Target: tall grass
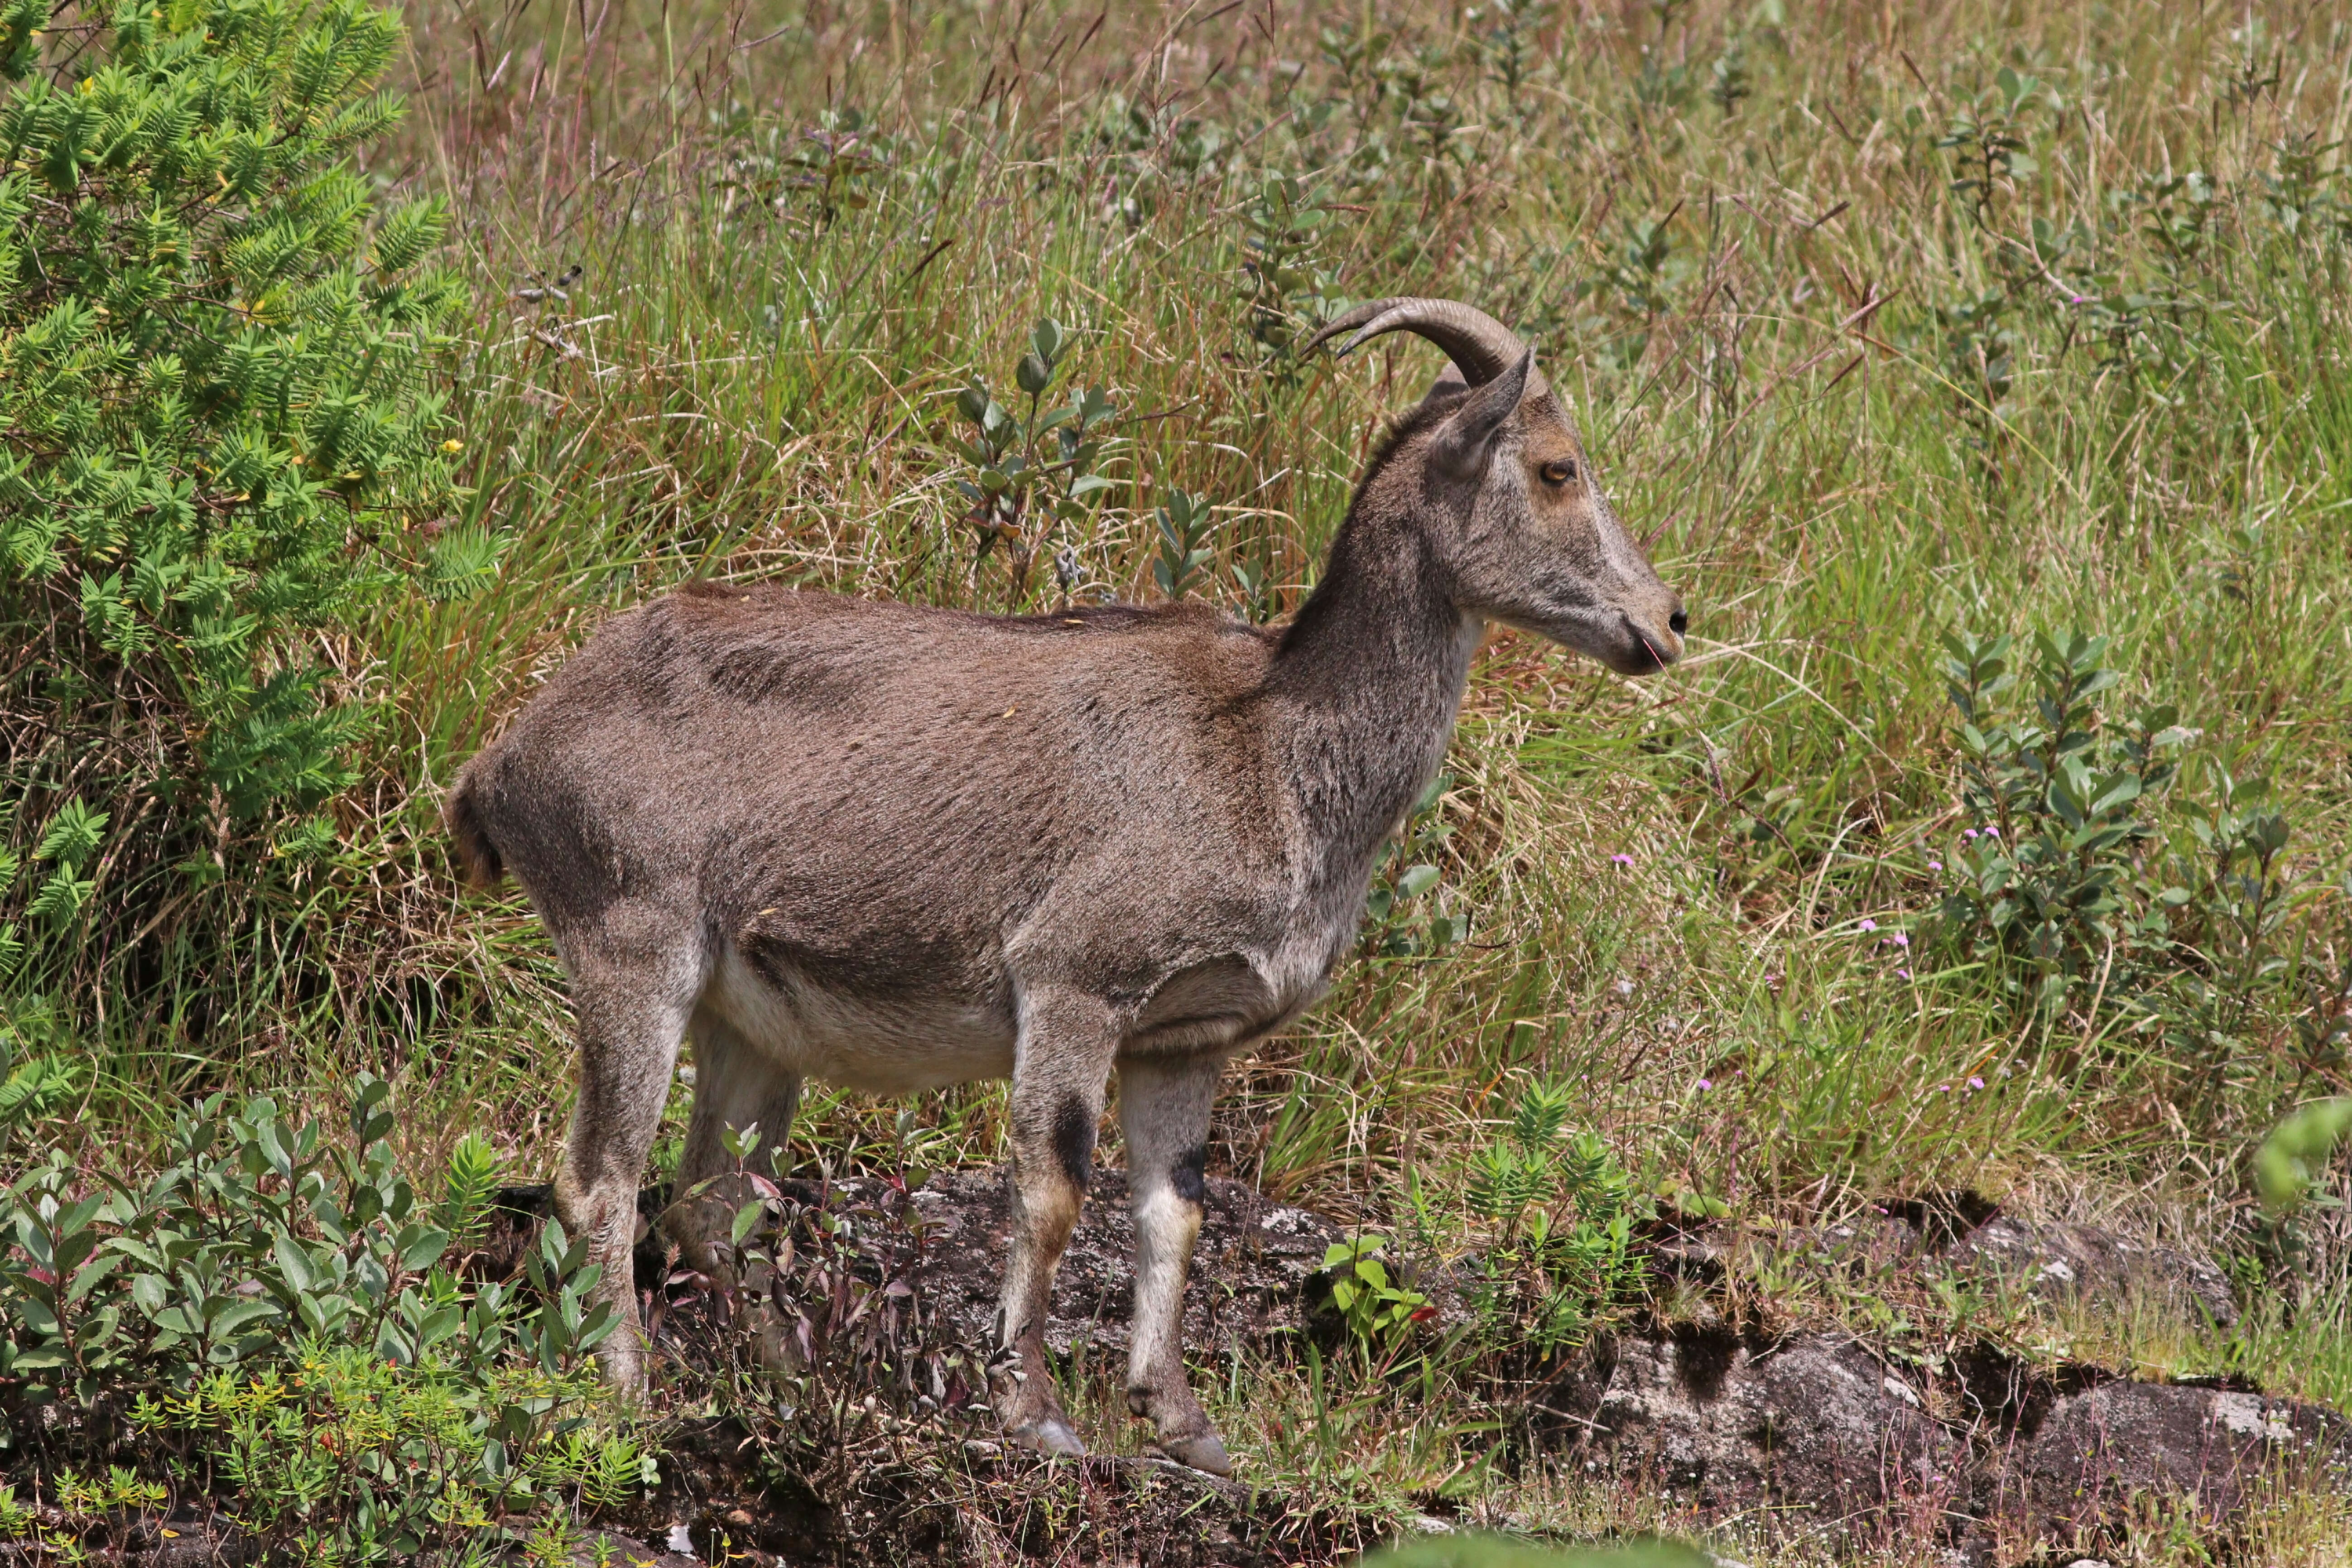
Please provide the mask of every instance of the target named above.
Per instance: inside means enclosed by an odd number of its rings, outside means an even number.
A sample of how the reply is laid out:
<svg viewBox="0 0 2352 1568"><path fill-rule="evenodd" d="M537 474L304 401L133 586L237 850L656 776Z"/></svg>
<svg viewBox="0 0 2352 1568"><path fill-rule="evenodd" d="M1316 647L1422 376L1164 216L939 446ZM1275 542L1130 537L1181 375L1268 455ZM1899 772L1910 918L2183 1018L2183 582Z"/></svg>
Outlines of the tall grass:
<svg viewBox="0 0 2352 1568"><path fill-rule="evenodd" d="M2297 876L2324 887L2349 843L2352 369L2344 361L2352 196L2337 175L2352 34L2328 8L1946 3L1875 8L1691 4L1076 8L1050 4L485 6L422 0L409 8L410 119L367 173L450 201L477 310L455 378L471 487L462 516L502 542L497 584L469 600L390 600L351 636L346 679L390 713L295 947L255 940L198 1035L165 1006L85 1020L100 1097L131 1110L226 1079L335 1087L360 1064L394 1075L451 1137L483 1122L527 1165L547 1161L568 1092L563 987L524 905L456 894L433 816L440 785L603 616L695 575L755 576L994 611L1055 602L1043 549L1024 585L961 521L953 395L976 375L1005 386L1033 321L1049 315L1076 331L1068 374L1118 404L1113 490L1069 534L1076 595L1150 596L1150 510L1178 487L1217 502L1215 596L1241 604L1234 567L1262 570L1283 606L1304 596L1382 416L1420 395L1437 356L1393 340L1349 363L1297 362L1288 331L1352 299L1404 291L1464 297L1521 326L1572 400L1616 503L1691 605L1693 657L1670 677L1635 687L1511 633L1481 655L1454 755L1439 894L1472 934L1439 954L1358 960L1309 1022L1235 1070L1219 1121L1218 1162L1282 1194L1379 1216L1412 1184L1443 1190L1517 1082L1564 1078L1650 1186L1752 1210L1834 1214L1874 1196L1959 1189L2177 1227L2236 1213L2239 1150L2285 1102L2343 1082L2342 1060L2297 1056L2303 994L2283 984L2229 1051L2221 1100L2187 1118L2181 1085L2209 1067L2099 1014L2021 1012L1980 964L1903 963L1885 933L1918 931L1962 821L1937 642L1946 629L2086 628L2112 637L2120 703L2177 702L2206 766L2273 774L2293 818ZM819 1099L794 1142L838 1164L896 1138L889 1108ZM992 1089L927 1107L954 1155L992 1158L1000 1129ZM2294 963L2332 973L2346 947L2343 900L2320 896L2296 916Z"/></svg>

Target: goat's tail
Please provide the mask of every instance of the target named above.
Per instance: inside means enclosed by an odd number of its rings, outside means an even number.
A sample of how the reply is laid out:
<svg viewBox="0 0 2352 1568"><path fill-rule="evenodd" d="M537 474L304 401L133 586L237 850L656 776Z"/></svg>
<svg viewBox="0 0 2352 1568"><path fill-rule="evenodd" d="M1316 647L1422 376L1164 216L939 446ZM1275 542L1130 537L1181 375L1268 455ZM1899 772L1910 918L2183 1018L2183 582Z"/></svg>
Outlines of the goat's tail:
<svg viewBox="0 0 2352 1568"><path fill-rule="evenodd" d="M444 804L444 821L454 843L456 859L466 881L485 890L498 888L505 874L504 861L483 824L475 794L476 773L471 768L463 773Z"/></svg>

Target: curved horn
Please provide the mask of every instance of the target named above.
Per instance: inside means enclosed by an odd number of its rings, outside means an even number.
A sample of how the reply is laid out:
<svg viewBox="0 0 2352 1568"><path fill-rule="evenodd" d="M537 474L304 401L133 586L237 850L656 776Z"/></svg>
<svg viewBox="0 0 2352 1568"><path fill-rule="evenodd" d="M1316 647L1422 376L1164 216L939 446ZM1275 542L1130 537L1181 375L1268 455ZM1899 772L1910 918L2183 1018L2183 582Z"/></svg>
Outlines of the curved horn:
<svg viewBox="0 0 2352 1568"><path fill-rule="evenodd" d="M1517 334L1483 311L1454 300L1416 297L1398 297L1368 301L1352 309L1315 332L1301 351L1302 354L1330 338L1353 329L1353 335L1336 352L1346 354L1371 338L1394 331L1411 331L1441 347L1458 368L1470 386L1477 386L1513 368L1528 350ZM1538 396L1545 388L1539 374L1531 378L1528 395Z"/></svg>

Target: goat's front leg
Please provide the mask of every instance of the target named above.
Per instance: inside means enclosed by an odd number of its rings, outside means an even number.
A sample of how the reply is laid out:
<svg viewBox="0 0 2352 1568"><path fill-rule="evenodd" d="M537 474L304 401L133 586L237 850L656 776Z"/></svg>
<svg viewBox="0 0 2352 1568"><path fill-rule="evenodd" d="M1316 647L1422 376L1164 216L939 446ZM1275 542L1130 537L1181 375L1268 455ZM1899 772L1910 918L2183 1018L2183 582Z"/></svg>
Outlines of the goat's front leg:
<svg viewBox="0 0 2352 1568"><path fill-rule="evenodd" d="M1024 996L1010 1107L1012 1157L1012 1244L997 1322L998 1352L991 1366L992 1402L1008 1437L1050 1455L1079 1455L1085 1452L1054 1391L1044 1336L1055 1273L1082 1205L1117 1037L1108 1006L1091 997L1050 992Z"/></svg>
<svg viewBox="0 0 2352 1568"><path fill-rule="evenodd" d="M1231 1473L1231 1461L1220 1438L1190 1386L1181 1353L1184 1295L1190 1262L1204 1214L1206 1141L1223 1058L1213 1055L1173 1058L1128 1058L1119 1062L1119 1101L1136 1243L1131 1335L1127 1398L1131 1412L1153 1420L1161 1449L1185 1465L1223 1477Z"/></svg>

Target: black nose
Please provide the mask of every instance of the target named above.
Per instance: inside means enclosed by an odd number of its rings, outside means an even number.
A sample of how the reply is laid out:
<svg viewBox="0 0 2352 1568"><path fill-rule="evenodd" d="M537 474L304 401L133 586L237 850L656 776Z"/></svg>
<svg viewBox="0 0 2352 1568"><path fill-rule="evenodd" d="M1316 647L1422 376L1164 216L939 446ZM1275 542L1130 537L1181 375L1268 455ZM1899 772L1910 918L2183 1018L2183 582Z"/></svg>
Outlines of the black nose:
<svg viewBox="0 0 2352 1568"><path fill-rule="evenodd" d="M1668 616L1668 624L1671 630L1678 637L1685 635L1687 627L1687 616L1684 610L1678 608Z"/></svg>

